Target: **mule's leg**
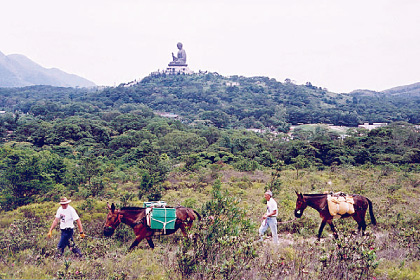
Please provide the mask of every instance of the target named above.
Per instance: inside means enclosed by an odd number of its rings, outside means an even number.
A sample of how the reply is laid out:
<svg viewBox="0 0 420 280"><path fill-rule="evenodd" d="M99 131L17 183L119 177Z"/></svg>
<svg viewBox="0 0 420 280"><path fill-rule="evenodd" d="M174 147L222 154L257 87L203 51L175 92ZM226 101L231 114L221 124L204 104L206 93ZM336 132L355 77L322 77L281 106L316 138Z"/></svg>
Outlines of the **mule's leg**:
<svg viewBox="0 0 420 280"><path fill-rule="evenodd" d="M154 250L154 244L152 240L152 239L151 235L150 237L146 237L146 239L148 243L152 250L153 248Z"/></svg>
<svg viewBox="0 0 420 280"><path fill-rule="evenodd" d="M148 230L148 228L142 225L138 228L135 228L136 236L136 238L130 247L129 250L130 251L140 243L144 238L148 239L149 237L150 239L154 232L155 231L152 231ZM150 246L150 243L149 244Z"/></svg>
<svg viewBox="0 0 420 280"><path fill-rule="evenodd" d="M129 248L129 251L133 250L135 246L136 247L144 237L143 236L141 237L137 237L134 241Z"/></svg>
<svg viewBox="0 0 420 280"><path fill-rule="evenodd" d="M187 229L190 229L183 224L185 223L182 223L179 228L180 228L182 233L184 237L187 237Z"/></svg>
<svg viewBox="0 0 420 280"><path fill-rule="evenodd" d="M186 237L188 236L188 232L191 228L193 224L193 219L188 218L186 221L179 221L175 226L175 230L176 232L179 228L180 229L184 237Z"/></svg>
<svg viewBox="0 0 420 280"><path fill-rule="evenodd" d="M366 226L366 222L364 218L365 217L358 217L357 221L356 219L355 219L357 223L358 227L357 228L358 233L360 233L361 232L363 237L365 234Z"/></svg>
<svg viewBox="0 0 420 280"><path fill-rule="evenodd" d="M328 223L330 227L333 232L333 235L336 240L338 238L338 234L332 221L329 221Z"/></svg>
<svg viewBox="0 0 420 280"><path fill-rule="evenodd" d="M365 220L363 217L362 224L362 237L364 235L367 225Z"/></svg>
<svg viewBox="0 0 420 280"><path fill-rule="evenodd" d="M318 240L319 240L321 239L321 235L326 224L326 221L323 220L320 226L318 234Z"/></svg>
<svg viewBox="0 0 420 280"><path fill-rule="evenodd" d="M149 245L153 250L154 248L154 244L152 240L152 236L150 236L146 237L142 235L142 236L137 237L132 244L129 249L130 252L134 247L136 247L145 237Z"/></svg>
<svg viewBox="0 0 420 280"><path fill-rule="evenodd" d="M186 230L190 230L193 224L193 221L195 220L190 220L186 222L186 227L185 225Z"/></svg>
<svg viewBox="0 0 420 280"><path fill-rule="evenodd" d="M362 235L363 237L367 226L366 224L365 217L361 214L365 214L364 213L357 215L353 216L354 220L358 223L358 233Z"/></svg>

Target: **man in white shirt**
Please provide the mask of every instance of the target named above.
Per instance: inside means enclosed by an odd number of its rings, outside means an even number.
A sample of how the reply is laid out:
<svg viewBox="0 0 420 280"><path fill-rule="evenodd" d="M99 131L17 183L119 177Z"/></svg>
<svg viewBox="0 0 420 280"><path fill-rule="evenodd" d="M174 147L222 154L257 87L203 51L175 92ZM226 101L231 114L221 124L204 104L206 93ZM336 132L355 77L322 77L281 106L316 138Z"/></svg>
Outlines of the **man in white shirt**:
<svg viewBox="0 0 420 280"><path fill-rule="evenodd" d="M68 204L72 201L63 196L60 200L61 207L59 207L56 213L55 218L47 235L48 238L51 238L52 234L52 230L55 228L58 223L60 223L61 237L57 247L58 247L58 252L60 256L63 254L65 247L69 247L72 251L74 253L80 257L82 256L80 250L75 245L73 237L74 225L74 220L77 223L81 238L85 237L83 230L82 224L78 215L75 209Z"/></svg>
<svg viewBox="0 0 420 280"><path fill-rule="evenodd" d="M262 220L263 220L261 225L259 229L259 234L261 242L264 238L262 237L266 230L270 227L272 234L272 238L274 244L278 244L277 223L277 214L278 210L277 203L272 197L273 195L271 191L267 190L264 195L266 200L267 200L267 210L265 214L263 215Z"/></svg>

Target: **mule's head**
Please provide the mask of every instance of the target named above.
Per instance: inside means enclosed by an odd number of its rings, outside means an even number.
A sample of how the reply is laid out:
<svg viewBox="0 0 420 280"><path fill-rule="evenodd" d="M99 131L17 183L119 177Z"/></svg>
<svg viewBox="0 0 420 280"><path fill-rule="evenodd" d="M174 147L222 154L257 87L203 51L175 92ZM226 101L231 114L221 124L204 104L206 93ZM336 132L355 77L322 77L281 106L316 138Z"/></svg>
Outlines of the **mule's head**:
<svg viewBox="0 0 420 280"><path fill-rule="evenodd" d="M107 207L109 210L104 227L104 235L107 236L112 236L115 230L121 222L122 214L120 214L119 210L117 210L116 211L115 206L113 202L112 205L107 204Z"/></svg>
<svg viewBox="0 0 420 280"><path fill-rule="evenodd" d="M305 199L302 194L295 191L297 196L296 207L294 213L294 214L296 218L300 218L303 214L303 212L307 206L306 200Z"/></svg>

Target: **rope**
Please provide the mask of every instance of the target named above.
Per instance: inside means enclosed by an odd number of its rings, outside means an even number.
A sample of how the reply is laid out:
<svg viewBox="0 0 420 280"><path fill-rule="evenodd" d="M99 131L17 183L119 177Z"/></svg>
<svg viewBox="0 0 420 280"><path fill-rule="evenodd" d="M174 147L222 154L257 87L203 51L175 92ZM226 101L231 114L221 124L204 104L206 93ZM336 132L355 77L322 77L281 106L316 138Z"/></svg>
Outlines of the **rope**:
<svg viewBox="0 0 420 280"><path fill-rule="evenodd" d="M165 235L166 233L166 225L176 220L176 218L172 220L164 222L162 221L158 221L160 220L155 219L152 217L151 219L157 222L159 222L163 224L163 230Z"/></svg>
<svg viewBox="0 0 420 280"><path fill-rule="evenodd" d="M173 220L167 220L167 210L173 208L168 208L164 207L163 209L165 209L165 217L162 217L166 220L165 221L161 221L156 219L157 218L153 218L153 210L149 212L151 215L149 214L150 222L150 224L152 220L163 224L163 231L165 235L166 233L166 225L177 220L176 216Z"/></svg>
<svg viewBox="0 0 420 280"><path fill-rule="evenodd" d="M298 219L296 217L292 220L281 222L276 222L279 224L284 224L296 221Z"/></svg>
<svg viewBox="0 0 420 280"><path fill-rule="evenodd" d="M87 237L100 240L104 238L100 238L88 235L85 234L85 237Z"/></svg>

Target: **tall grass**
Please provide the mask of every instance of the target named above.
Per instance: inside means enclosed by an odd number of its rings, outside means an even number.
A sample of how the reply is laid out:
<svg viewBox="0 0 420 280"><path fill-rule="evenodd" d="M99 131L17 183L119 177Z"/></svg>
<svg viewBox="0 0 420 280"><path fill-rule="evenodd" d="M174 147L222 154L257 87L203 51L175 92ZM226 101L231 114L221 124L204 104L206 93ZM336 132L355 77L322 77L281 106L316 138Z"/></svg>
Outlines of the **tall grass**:
<svg viewBox="0 0 420 280"><path fill-rule="evenodd" d="M112 190L113 197L80 199L75 194L74 205L82 219L87 237L82 241L76 234L76 242L85 256L80 260L67 250L61 259L54 256L60 233L55 231L52 240L45 238L58 204L52 203L31 204L9 212L2 212L0 219L0 278L25 279L204 279L419 279L420 249L420 191L419 186L420 174L412 171L368 166L370 167L344 167L325 170L302 170L296 180L295 170L284 170L280 172L275 191L275 197L279 205L279 221L289 222L278 226L280 245L273 246L269 238L263 242L257 242L257 224L266 207L262 196L271 181L270 172L235 172L228 168L217 170L201 170L202 176L191 176L179 172L170 176L171 183L163 198L170 205L187 204L200 212L204 217L201 223L195 224L187 240L179 234L168 236L155 236L155 250L150 250L146 242L140 243L137 249L131 252L127 250L134 237L132 230L124 225L120 226L112 238L103 238L102 233L106 212L104 207L107 200L126 205L142 205L135 197L127 197L127 193ZM334 220L339 233L339 239L333 239L327 226L320 243L315 238L320 222L319 213L312 209L307 209L301 219L291 222L296 198L295 190L305 193L319 193L325 191L340 191L363 194L373 201L373 209L379 225L373 227L368 223L367 235L362 237L355 232L356 222L351 219Z"/></svg>

